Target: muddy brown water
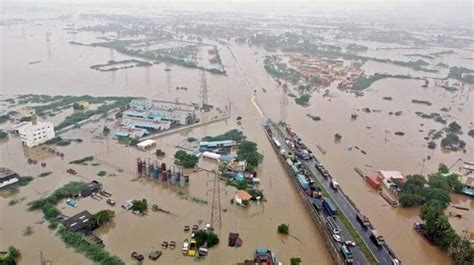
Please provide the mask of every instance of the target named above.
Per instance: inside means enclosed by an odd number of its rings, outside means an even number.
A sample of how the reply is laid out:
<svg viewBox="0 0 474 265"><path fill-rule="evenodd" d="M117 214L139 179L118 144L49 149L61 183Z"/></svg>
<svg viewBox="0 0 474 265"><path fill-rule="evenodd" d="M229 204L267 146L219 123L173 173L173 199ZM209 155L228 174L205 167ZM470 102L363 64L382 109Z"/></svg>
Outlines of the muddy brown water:
<svg viewBox="0 0 474 265"><path fill-rule="evenodd" d="M460 157L466 160L474 160L473 140L464 136L468 146L467 153L446 153L427 149L424 137L431 128L441 128L440 124L417 117L414 111L437 112L443 107L453 107L449 114L467 130L473 113L472 91L452 93L433 87L421 88L421 81L386 79L377 82L359 99L348 93L332 89L329 98L322 98L323 92L315 92L307 108L298 107L290 97L286 110L281 108L281 90L261 66L264 51L233 44L232 49L238 60L238 65L227 48L221 47L221 55L229 76L208 75L209 102L223 109L229 101L232 106L232 116L229 120L173 135L158 140L158 146L169 155L164 159L170 163L169 154L174 153L175 146L189 136L198 137L218 134L235 127L242 129L250 140L256 141L265 158L259 170L267 202L244 209L230 204L235 189L227 186L222 194L222 208L228 210L222 214L221 244L211 251L204 264L227 264L250 258L256 246L270 247L284 263L292 256L301 257L305 264L331 264L332 260L327 253L321 237L312 224L305 209L261 129L264 120L256 109L246 78L257 92L255 100L267 117L279 120L286 111L287 120L338 180L345 191L368 216L385 237L395 251L406 264L448 264L448 259L445 253L429 245L412 230L412 223L419 219L417 209L393 209L367 186L352 168L356 166L369 171L381 169L399 170L406 174L434 171L440 161L450 164ZM1 164L17 171L22 175L35 176L44 171L54 171L51 176L36 179L13 196L0 198L0 249L12 244L23 250L22 264L38 263L40 250L57 264L91 264L86 258L65 247L61 240L49 231L46 224L34 224L42 218L40 212L26 212L26 202L47 194L71 180L82 179L67 174L68 161L94 154L100 159L101 166L75 166L81 175L89 179L99 179L119 204L128 199L143 198L171 211L172 215L151 212L145 217L139 217L115 207L118 214L114 222L103 227L97 231L111 253L119 256L128 264L132 263L129 255L134 249L145 253L159 247L162 240L175 240L180 244L187 235L182 230L185 224L191 225L201 220L209 223L211 198L209 182L212 178L203 172L191 172L190 186L179 195L177 190L149 180L131 181L136 178L134 165L137 157L154 158L152 154L121 146L112 141L93 139L94 130L99 131L104 122L100 121L66 133L67 138L82 138L84 143L58 148L66 154L65 160L46 156L47 169L27 165L25 154L17 138L12 137L7 143L0 144ZM164 72L164 63L148 68L137 68L109 73L98 72L88 68L92 65L128 57L106 49L68 45L67 41L93 39L89 33L82 32L73 37L65 33L60 25L45 23L43 27L11 26L2 28L2 93L9 95L21 93L91 95L129 95L189 102L199 102L199 88L200 72L171 65L172 72ZM92 212L109 207L103 202L88 198L80 200L78 209L65 208L63 201L58 206L65 213L71 215L85 208ZM192 259L181 255L178 249L166 250L160 260L164 264L190 264ZM244 242L241 249L231 249L226 246L228 232L239 232ZM452 221L456 228L474 230L471 210L465 219ZM281 223L289 223L292 237L285 238L277 235L276 226ZM472 209L473 205L470 199L455 196L454 201ZM430 107L411 103L411 99L428 99L434 104ZM384 110L379 113L367 114L357 110L365 107ZM209 201L207 205L185 200L182 196L193 197ZM9 199L27 197L25 201L14 206L8 206ZM34 234L25 238L22 233L26 226L33 226ZM95 176L102 169L117 176L100 178ZM322 117L322 122L314 122L305 114L313 114ZM366 151L366 156L356 150L348 151L347 146L357 146ZM335 144L332 139L337 132L343 136L341 143ZM316 150L317 143L328 151L324 157ZM404 111L400 117L390 116L388 111ZM189 91L176 91L175 86L187 86ZM359 114L357 121L350 121L350 113ZM236 125L235 120L238 115L243 117L241 126ZM49 42L45 41L45 32L52 32ZM393 101L383 101L382 96L393 96ZM405 136L395 136L394 131L405 131ZM29 65L27 62L41 60L39 64ZM432 158L423 164L423 159L429 154ZM201 162L203 166L212 167L213 163Z"/></svg>

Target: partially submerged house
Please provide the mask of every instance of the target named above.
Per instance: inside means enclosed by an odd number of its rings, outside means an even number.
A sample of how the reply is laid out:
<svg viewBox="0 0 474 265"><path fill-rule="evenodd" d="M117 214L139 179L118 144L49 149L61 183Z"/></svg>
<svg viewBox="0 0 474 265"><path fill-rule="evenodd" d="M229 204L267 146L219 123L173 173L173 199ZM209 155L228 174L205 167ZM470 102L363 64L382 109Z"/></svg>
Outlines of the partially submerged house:
<svg viewBox="0 0 474 265"><path fill-rule="evenodd" d="M87 242L92 245L98 245L103 246L104 244L102 240L96 234L92 233L91 226L88 225L89 219L91 218L92 214L86 210L85 210L73 216L63 220L62 223L66 228L74 232L80 233L83 239Z"/></svg>
<svg viewBox="0 0 474 265"><path fill-rule="evenodd" d="M235 194L235 202L240 205L243 206L249 205L248 204L252 198L252 196L247 192L243 190L238 190Z"/></svg>
<svg viewBox="0 0 474 265"><path fill-rule="evenodd" d="M63 220L62 222L65 227L74 232L88 232L89 230L87 223L92 215L86 210L83 211L73 216Z"/></svg>
<svg viewBox="0 0 474 265"><path fill-rule="evenodd" d="M242 239L240 238L238 233L229 233L228 242L228 246L231 247L241 247L243 242L242 243Z"/></svg>
<svg viewBox="0 0 474 265"><path fill-rule="evenodd" d="M81 190L80 195L82 197L88 197L95 193L98 193L102 188L102 184L97 181L93 180L95 181L91 181L85 188Z"/></svg>
<svg viewBox="0 0 474 265"><path fill-rule="evenodd" d="M20 176L15 172L7 168L1 167L0 168L0 189L7 186L11 185L19 181L18 177Z"/></svg>

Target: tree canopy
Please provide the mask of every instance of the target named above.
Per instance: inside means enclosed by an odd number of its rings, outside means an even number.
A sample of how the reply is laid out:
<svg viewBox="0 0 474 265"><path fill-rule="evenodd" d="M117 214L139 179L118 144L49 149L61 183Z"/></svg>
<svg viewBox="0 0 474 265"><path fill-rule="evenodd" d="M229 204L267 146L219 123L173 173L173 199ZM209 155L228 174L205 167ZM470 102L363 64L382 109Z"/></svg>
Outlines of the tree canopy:
<svg viewBox="0 0 474 265"><path fill-rule="evenodd" d="M184 168L193 168L197 164L199 159L197 156L190 154L189 154L182 150L178 150L175 154L174 156Z"/></svg>

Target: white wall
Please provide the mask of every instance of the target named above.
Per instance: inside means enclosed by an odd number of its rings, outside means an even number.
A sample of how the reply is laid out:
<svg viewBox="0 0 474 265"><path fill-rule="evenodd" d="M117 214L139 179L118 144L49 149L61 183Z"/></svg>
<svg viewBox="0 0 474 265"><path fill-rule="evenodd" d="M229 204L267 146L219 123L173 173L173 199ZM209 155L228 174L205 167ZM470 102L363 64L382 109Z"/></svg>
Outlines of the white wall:
<svg viewBox="0 0 474 265"><path fill-rule="evenodd" d="M49 122L39 122L35 125L31 124L24 126L19 129L19 133L22 141L25 146L32 147L38 145L47 141L55 137L54 127L53 123Z"/></svg>

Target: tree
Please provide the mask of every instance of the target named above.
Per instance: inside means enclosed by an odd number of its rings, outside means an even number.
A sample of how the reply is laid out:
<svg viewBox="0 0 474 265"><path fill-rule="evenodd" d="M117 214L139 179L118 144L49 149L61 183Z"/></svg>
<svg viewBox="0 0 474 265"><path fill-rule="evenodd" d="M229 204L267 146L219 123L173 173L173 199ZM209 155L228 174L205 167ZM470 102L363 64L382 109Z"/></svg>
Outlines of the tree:
<svg viewBox="0 0 474 265"><path fill-rule="evenodd" d="M425 201L429 202L430 201L435 200L440 202L444 205L443 209L446 208L451 201L448 190L446 190L439 188L427 188L429 189L425 189Z"/></svg>
<svg viewBox="0 0 474 265"><path fill-rule="evenodd" d="M198 162L199 158L196 156L191 154L187 154L186 152L182 150L178 150L175 154L174 156L179 162L183 167L188 168L193 168Z"/></svg>
<svg viewBox="0 0 474 265"><path fill-rule="evenodd" d="M465 240L458 240L452 243L449 249L450 256L452 260L455 265L474 264L474 249L469 241L464 239Z"/></svg>
<svg viewBox="0 0 474 265"><path fill-rule="evenodd" d="M291 258L290 259L290 265L300 265L302 261L301 258L297 257L293 257Z"/></svg>
<svg viewBox="0 0 474 265"><path fill-rule="evenodd" d="M16 265L17 263L17 259L21 256L21 252L19 250L12 246L10 246L7 251L3 256L0 256L0 264L3 265Z"/></svg>
<svg viewBox="0 0 474 265"><path fill-rule="evenodd" d="M7 138L8 137L8 133L7 133L2 130L0 130L0 140L3 139Z"/></svg>
<svg viewBox="0 0 474 265"><path fill-rule="evenodd" d="M421 195L415 194L410 194L402 193L399 197L399 201L402 206L405 207L414 207L423 204L425 200L424 199Z"/></svg>
<svg viewBox="0 0 474 265"><path fill-rule="evenodd" d="M210 248L218 244L219 243L219 239L217 235L213 231L205 230L200 230L195 233L194 238L195 239L198 246L202 246L206 244Z"/></svg>
<svg viewBox="0 0 474 265"><path fill-rule="evenodd" d="M430 143L429 141L427 147L430 149L435 149L436 147L436 143L434 141L430 141Z"/></svg>
<svg viewBox="0 0 474 265"><path fill-rule="evenodd" d="M106 126L104 126L103 129L103 133L104 135L108 135L110 133L110 129Z"/></svg>
<svg viewBox="0 0 474 265"><path fill-rule="evenodd" d="M461 131L462 127L455 121L451 122L448 126L449 130L453 133L459 133Z"/></svg>
<svg viewBox="0 0 474 265"><path fill-rule="evenodd" d="M148 208L147 200L145 199L141 199L143 200L134 200L132 203L132 208L130 208L134 211L137 211L141 213L144 213Z"/></svg>
<svg viewBox="0 0 474 265"><path fill-rule="evenodd" d="M247 161L247 168L248 170L252 170L256 168L263 160L263 155L258 152L257 144L253 142L249 141L242 141L239 145L238 147L237 154L238 159Z"/></svg>
<svg viewBox="0 0 474 265"><path fill-rule="evenodd" d="M247 190L248 186L247 182L245 180L241 180L236 182L236 186L238 190Z"/></svg>
<svg viewBox="0 0 474 265"><path fill-rule="evenodd" d="M338 133L337 133L334 135L335 141L340 141L342 138L342 136Z"/></svg>
<svg viewBox="0 0 474 265"><path fill-rule="evenodd" d="M282 224L278 226L277 229L278 233L285 234L289 234L289 225L285 224Z"/></svg>
<svg viewBox="0 0 474 265"><path fill-rule="evenodd" d="M73 109L76 110L84 110L84 106L82 104L78 104L77 102L73 104Z"/></svg>
<svg viewBox="0 0 474 265"><path fill-rule="evenodd" d="M436 244L443 249L447 249L453 242L459 238L455 231L452 228L449 222L447 217L444 215L443 210L445 207L444 203L437 200L433 200L424 204L421 209L420 216L426 223L424 227L425 232L432 237Z"/></svg>
<svg viewBox="0 0 474 265"><path fill-rule="evenodd" d="M161 150L162 149L157 149L155 153L157 157L161 157L165 156L166 153Z"/></svg>
<svg viewBox="0 0 474 265"><path fill-rule="evenodd" d="M102 210L92 215L89 219L88 223L88 227L92 230L101 226L101 225L106 223L110 221L114 218L115 214L115 212L111 210Z"/></svg>
<svg viewBox="0 0 474 265"><path fill-rule="evenodd" d="M457 174L452 174L446 177L449 187L455 192L459 193L463 190L464 186L464 184L460 182Z"/></svg>
<svg viewBox="0 0 474 265"><path fill-rule="evenodd" d="M440 163L438 168L438 172L444 173L448 173L449 172L449 168L443 163Z"/></svg>

